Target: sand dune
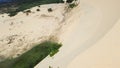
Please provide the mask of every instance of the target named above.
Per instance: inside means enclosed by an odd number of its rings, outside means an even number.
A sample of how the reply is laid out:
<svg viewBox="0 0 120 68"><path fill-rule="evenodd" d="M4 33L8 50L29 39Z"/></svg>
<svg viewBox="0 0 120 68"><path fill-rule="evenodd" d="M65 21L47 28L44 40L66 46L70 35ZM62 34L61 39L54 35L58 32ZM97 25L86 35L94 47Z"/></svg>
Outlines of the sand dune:
<svg viewBox="0 0 120 68"><path fill-rule="evenodd" d="M116 4L115 6L111 5L110 4L112 4L112 0L109 3L108 0L98 2L94 0L90 1L86 0L81 0L81 3L76 7L71 10L70 11L69 9L67 13L65 9L67 5L63 4L57 4L45 5L41 6L40 8L40 12L36 12L36 9L40 7L38 7L35 7L31 9L33 11L27 17L27 15L20 12L19 14L14 17L9 17L5 14L6 15L0 15L0 56L1 60L3 59L15 57L20 54L21 54L26 51L33 47L33 44L39 43L45 40L50 39L48 38L52 36L56 36L58 39L63 45L58 53L53 57L52 58L48 56L47 58L46 58L41 62L37 65L36 64L35 68L47 68L50 66L52 66L54 68L66 68L66 67L70 62L73 59L79 54L86 50L86 49L90 47L95 43L102 37L103 37L108 30L110 30L117 20L120 15L119 14L119 8L115 8L115 7L119 6ZM47 9L49 8L53 8L53 12L48 12ZM110 7L114 8L114 12L112 8ZM117 0L114 1L117 3ZM108 3L109 4L107 4L104 3Z"/></svg>
<svg viewBox="0 0 120 68"><path fill-rule="evenodd" d="M61 40L64 46L62 48L61 46L60 52L56 54L53 58L48 57L45 59L34 68L41 68L39 67L48 68L50 66L52 66L54 68L66 68L67 65L78 55L82 53L94 44L108 32L114 25L118 19L120 15L119 12L120 7L118 7L119 3L118 5L119 1L117 0L115 0L113 4L113 2L112 0L108 1L109 0L91 0L93 1L85 0L81 0L80 4L70 12L68 19L66 19L65 23L71 23L63 27L65 28L60 36L60 42ZM75 67L78 68L80 67ZM111 9L112 8L114 9Z"/></svg>

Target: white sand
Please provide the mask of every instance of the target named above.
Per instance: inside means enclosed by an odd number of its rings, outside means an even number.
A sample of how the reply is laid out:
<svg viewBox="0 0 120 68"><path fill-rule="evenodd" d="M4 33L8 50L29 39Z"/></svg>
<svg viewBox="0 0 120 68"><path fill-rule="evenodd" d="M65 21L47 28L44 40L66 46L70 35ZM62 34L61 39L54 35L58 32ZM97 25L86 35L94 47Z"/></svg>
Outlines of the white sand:
<svg viewBox="0 0 120 68"><path fill-rule="evenodd" d="M119 59L120 55L119 53L120 51L120 30L119 32L120 28L120 20L118 22L118 19L120 19L120 3L119 5L120 1L120 0L81 0L81 4L82 2L87 3L101 10L103 15L102 22L100 23L104 25L99 25L100 29L95 33L93 39L95 39L96 38L98 33L101 34L101 37L97 39L100 41L96 42L93 42L94 46L90 46L90 47L81 52L80 50L80 53L74 58L75 59L71 61L67 68L120 68L120 57ZM91 41L89 40L91 42L93 41L91 38ZM105 37L104 35L105 33ZM86 43L88 43L87 41ZM113 26L115 27L112 27Z"/></svg>
<svg viewBox="0 0 120 68"><path fill-rule="evenodd" d="M71 23L64 27L65 28L67 29L63 29L63 32L60 37L60 41L62 41L63 45L58 53L52 58L49 57L49 56L37 65L35 68L49 68L47 67L52 66L54 68L67 68L66 66L78 55L82 53L94 44L109 31L116 22L118 19L120 15L119 13L120 11L118 6L119 1L117 0L115 0L115 2L114 4L112 0L91 0L93 1L87 0L81 0L81 4L77 7L72 10L72 11L69 15L65 22L67 23ZM73 64L73 68L78 68L80 67L75 67ZM76 61L74 64L77 63Z"/></svg>
<svg viewBox="0 0 120 68"><path fill-rule="evenodd" d="M57 37L56 33L60 32L59 31L59 27L60 29L62 24L61 22L64 20L65 8L65 4L52 4L48 5L43 5L39 7L37 7L31 8L31 12L32 11L28 16L24 13L21 12L17 15L13 17L6 16L8 15L6 14L1 14L0 17L0 61L5 60L3 59L17 57L17 55L19 55L23 53L28 50L34 46L34 44L37 44L41 42L42 41L49 39L51 36L53 39L53 36L56 40L58 39L54 37ZM48 12L48 8L52 8L53 10L52 12ZM40 9L40 11L36 11L36 9Z"/></svg>
<svg viewBox="0 0 120 68"><path fill-rule="evenodd" d="M120 51L120 18L119 20L109 32L96 43L94 44L95 45L87 49L83 52L79 54L79 55L74 58L75 59L71 61L67 68L120 68L120 53L119 55Z"/></svg>
<svg viewBox="0 0 120 68"><path fill-rule="evenodd" d="M45 8L44 8L43 13L41 9L41 13L29 14L31 15L27 17L27 16L23 14L19 14L15 17L14 18L10 18L6 17L7 18L3 19L0 20L3 25L1 26L0 24L1 38L6 43L0 43L2 48L0 51L1 57L5 56L6 58L8 57L15 56L20 53L24 52L23 47L24 48L28 47L27 49L31 48L33 46L29 46L34 43L41 42L42 40L38 38L46 39L50 36L52 35L57 36L59 37L59 41L62 42L63 45L58 53L52 58L48 56L47 58L46 58L35 67L36 68L47 68L50 66L52 66L54 68L66 68L66 67L70 62L70 61L85 50L90 47L97 41L112 27L119 16L118 12L119 12L118 8L114 8L119 4L109 5L112 4L112 0L110 0L109 4L107 6L108 0L104 1L103 0L99 2L95 1L96 0L91 1L87 0L81 0L81 4L80 4L64 17L64 7L66 6L55 6L58 11L56 10L55 12L51 13L47 13ZM13 45L9 47L9 46L5 45L8 44L9 40L7 40L8 38L12 36L17 40L13 40L14 42L14 47ZM11 26L9 25L11 20L14 20L17 25L15 25L15 24ZM21 43L15 43L18 42L22 37L25 37L25 39L21 39L25 41ZM23 20L24 25L20 24L20 21ZM60 27L62 30L58 31ZM11 31L9 31L9 28L11 28ZM61 24L59 23L62 23L62 29L61 26ZM21 46L18 44L22 44ZM116 2L118 1L116 0L115 0ZM34 10L34 9L35 8L31 9ZM57 7L62 7L60 8ZM113 9L110 8L112 7ZM114 9L115 11L112 10ZM19 51L17 52L14 51ZM41 14L42 12L42 16ZM59 36L58 34L59 32ZM17 37L16 35L17 33ZM4 48L3 46L4 44Z"/></svg>

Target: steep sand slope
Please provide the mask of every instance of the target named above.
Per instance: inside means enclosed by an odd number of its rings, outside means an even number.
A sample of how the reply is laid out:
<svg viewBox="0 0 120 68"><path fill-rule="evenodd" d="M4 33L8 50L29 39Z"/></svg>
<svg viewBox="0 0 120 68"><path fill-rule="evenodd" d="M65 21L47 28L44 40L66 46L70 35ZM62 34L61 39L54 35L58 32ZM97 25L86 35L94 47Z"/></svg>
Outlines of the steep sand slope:
<svg viewBox="0 0 120 68"><path fill-rule="evenodd" d="M101 13L95 8L89 5L82 3L84 4L80 4L71 11L70 11L66 17L65 21L63 22L67 23L63 26L61 33L60 37L59 35L60 41L61 41L63 45L60 50L59 53L58 53L53 57L55 58L51 58L49 57L44 60L35 67L36 68L41 68L39 67L48 68L50 66L52 66L56 68L58 67L63 68L65 68L66 64L70 62L72 58L74 58L76 54L80 53L79 52L79 48L83 48L83 49L87 47L85 46L86 47L81 47L84 45L79 45L77 44L81 44L85 42L87 42L85 41L91 38L91 34L93 36L96 31L96 30L94 29L98 27L100 22L97 20L101 19Z"/></svg>
<svg viewBox="0 0 120 68"><path fill-rule="evenodd" d="M95 7L99 7L97 8L102 9L103 14L104 12L103 23L105 25L101 26L102 31L103 30L105 31L101 32L99 30L99 33L103 33L107 31L108 30L109 32L101 39L96 43L95 43L93 47L91 47L80 53L79 54L68 66L67 68L120 68L120 57L119 59L120 45L119 47L120 43L119 41L120 39L120 30L119 32L120 26L120 19L117 23L117 19L120 18L120 0L81 0L83 3L83 1L92 5ZM111 29L110 32L108 29L110 28ZM113 29L111 26L113 26L114 25Z"/></svg>
<svg viewBox="0 0 120 68"><path fill-rule="evenodd" d="M60 39L63 44L63 46L60 50L60 52L56 54L53 58L48 57L36 66L35 68L39 68L43 67L44 68L49 68L47 67L52 66L54 68L66 68L67 64L74 58L79 54L83 52L90 47L95 43L102 37L103 37L106 32L109 31L116 22L117 21L119 16L120 16L118 8L120 7L116 8L118 6L117 0L115 1L117 4L111 5L109 4L112 4L112 0L108 1L109 0L103 1L104 0L98 2L94 0L92 1L85 0L81 0L81 4L72 10L69 15L65 22L71 24L65 25L63 29L63 33L60 35ZM110 8L112 7L113 9ZM65 28L67 29L64 29Z"/></svg>
<svg viewBox="0 0 120 68"><path fill-rule="evenodd" d="M120 55L119 53L120 51L120 41L119 43L120 37L120 29L119 31L120 27L120 18L119 20L109 32L101 39L91 47L87 49L87 50L82 53L81 53L71 62L70 63L67 68L120 68L120 57L119 59Z"/></svg>

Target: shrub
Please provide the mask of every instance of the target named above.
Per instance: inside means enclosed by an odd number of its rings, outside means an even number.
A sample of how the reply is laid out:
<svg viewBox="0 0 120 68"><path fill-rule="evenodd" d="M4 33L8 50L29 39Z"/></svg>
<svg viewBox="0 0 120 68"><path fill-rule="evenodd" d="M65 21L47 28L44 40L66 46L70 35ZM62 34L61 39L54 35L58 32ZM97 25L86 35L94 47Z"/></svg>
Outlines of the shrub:
<svg viewBox="0 0 120 68"><path fill-rule="evenodd" d="M52 8L48 8L48 12L52 12L53 11Z"/></svg>
<svg viewBox="0 0 120 68"><path fill-rule="evenodd" d="M40 11L40 9L35 10L38 11Z"/></svg>
<svg viewBox="0 0 120 68"><path fill-rule="evenodd" d="M75 0L67 0L67 3L70 3L74 1Z"/></svg>
<svg viewBox="0 0 120 68"><path fill-rule="evenodd" d="M18 13L14 12L9 12L8 16L9 15L11 17L16 15Z"/></svg>
<svg viewBox="0 0 120 68"><path fill-rule="evenodd" d="M40 6L41 5L37 6L40 7Z"/></svg>
<svg viewBox="0 0 120 68"><path fill-rule="evenodd" d="M28 14L31 13L31 10L27 10L23 13L26 13L26 15L30 15Z"/></svg>
<svg viewBox="0 0 120 68"><path fill-rule="evenodd" d="M49 68L52 68L50 65Z"/></svg>
<svg viewBox="0 0 120 68"><path fill-rule="evenodd" d="M69 8L73 8L77 6L75 3L71 3L73 4L69 4Z"/></svg>
<svg viewBox="0 0 120 68"><path fill-rule="evenodd" d="M28 10L25 12L30 13L31 13L31 10Z"/></svg>

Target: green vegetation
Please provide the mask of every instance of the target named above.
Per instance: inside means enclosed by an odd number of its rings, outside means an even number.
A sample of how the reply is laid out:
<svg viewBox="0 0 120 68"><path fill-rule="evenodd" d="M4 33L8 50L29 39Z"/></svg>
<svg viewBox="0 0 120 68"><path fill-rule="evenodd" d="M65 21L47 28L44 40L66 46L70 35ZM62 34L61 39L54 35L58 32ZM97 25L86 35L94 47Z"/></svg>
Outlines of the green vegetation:
<svg viewBox="0 0 120 68"><path fill-rule="evenodd" d="M70 3L74 1L75 0L67 0L67 3Z"/></svg>
<svg viewBox="0 0 120 68"><path fill-rule="evenodd" d="M31 10L27 10L23 12L27 14L25 15L29 15L30 12L31 14Z"/></svg>
<svg viewBox="0 0 120 68"><path fill-rule="evenodd" d="M16 2L12 4L8 5L5 5L5 7L3 6L1 7L8 8L8 10L6 11L1 10L3 11L1 12L5 12L9 14L9 16L13 16L17 14L19 12L23 11L27 9L29 9L35 6L38 6L44 4L58 3L63 3L63 0L16 0ZM12 5L12 8L11 6ZM14 6L14 7L13 8L13 6Z"/></svg>
<svg viewBox="0 0 120 68"><path fill-rule="evenodd" d="M73 8L77 6L75 3L72 3L71 5L70 3L68 7L70 8Z"/></svg>
<svg viewBox="0 0 120 68"><path fill-rule="evenodd" d="M52 68L50 65L49 68Z"/></svg>
<svg viewBox="0 0 120 68"><path fill-rule="evenodd" d="M49 56L47 55L53 56L60 50L58 50L61 46L62 45L55 42L47 41L45 42L44 42L40 44L37 45L30 50L18 57L13 59L6 60L0 63L0 68L32 68L46 57Z"/></svg>
<svg viewBox="0 0 120 68"><path fill-rule="evenodd" d="M40 9L35 10L38 11L40 11Z"/></svg>
<svg viewBox="0 0 120 68"><path fill-rule="evenodd" d="M53 11L52 8L48 8L48 12L52 12Z"/></svg>
<svg viewBox="0 0 120 68"><path fill-rule="evenodd" d="M40 5L37 6L40 7Z"/></svg>

